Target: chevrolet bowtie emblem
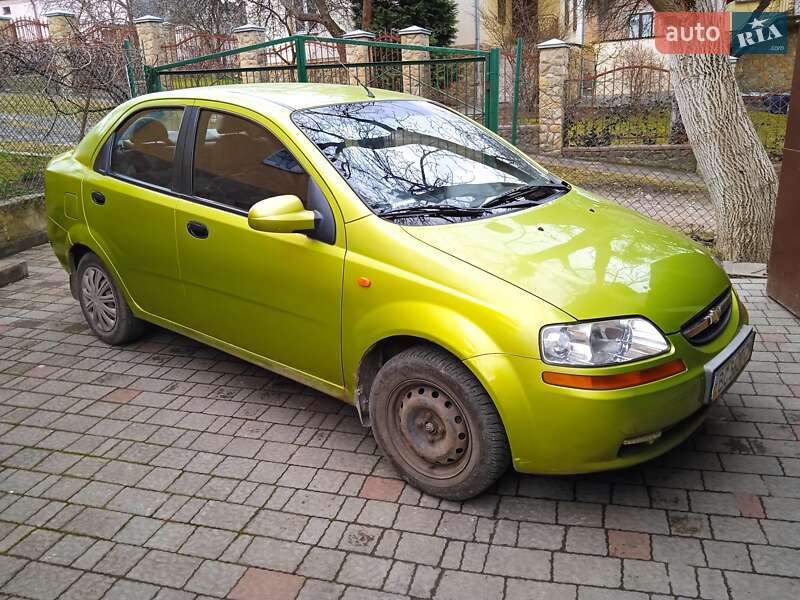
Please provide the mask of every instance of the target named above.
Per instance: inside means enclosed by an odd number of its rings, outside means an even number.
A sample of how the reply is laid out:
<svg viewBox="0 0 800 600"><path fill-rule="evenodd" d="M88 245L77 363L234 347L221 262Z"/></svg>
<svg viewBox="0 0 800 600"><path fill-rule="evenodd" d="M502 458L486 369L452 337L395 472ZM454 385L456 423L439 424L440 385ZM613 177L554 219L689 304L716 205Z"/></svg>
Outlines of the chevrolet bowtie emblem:
<svg viewBox="0 0 800 600"><path fill-rule="evenodd" d="M718 305L709 310L706 316L706 320L708 321L709 326L713 325L720 321L722 314L722 310Z"/></svg>

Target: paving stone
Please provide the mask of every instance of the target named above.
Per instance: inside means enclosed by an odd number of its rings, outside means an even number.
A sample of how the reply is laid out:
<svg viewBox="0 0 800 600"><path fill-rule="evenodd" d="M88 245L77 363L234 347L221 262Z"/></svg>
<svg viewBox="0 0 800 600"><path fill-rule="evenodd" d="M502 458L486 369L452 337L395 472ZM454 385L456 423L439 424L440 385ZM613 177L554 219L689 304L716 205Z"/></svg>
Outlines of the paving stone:
<svg viewBox="0 0 800 600"><path fill-rule="evenodd" d="M502 577L447 570L443 573L437 590L434 596L435 600L463 600L467 598L501 598L504 591L504 581Z"/></svg>
<svg viewBox="0 0 800 600"><path fill-rule="evenodd" d="M440 519L443 516L441 511L432 509L408 506L405 505L400 507L394 526L395 528L406 531L431 534L435 532Z"/></svg>
<svg viewBox="0 0 800 600"><path fill-rule="evenodd" d="M720 569L729 570L734 570L751 571L752 568L747 546L744 544L732 542L724 542L709 540L704 540L703 545L708 562L708 566Z"/></svg>
<svg viewBox="0 0 800 600"><path fill-rule="evenodd" d="M183 556L158 550L151 550L133 569L128 576L132 578L165 586L181 588L186 582L200 563L200 559Z"/></svg>
<svg viewBox="0 0 800 600"><path fill-rule="evenodd" d="M339 551L321 548L311 548L300 566L298 570L298 574L319 579L331 580L335 578L337 572L338 572L345 557L345 553Z"/></svg>
<svg viewBox="0 0 800 600"><path fill-rule="evenodd" d="M439 537L435 537L424 535L405 532L400 537L395 556L397 559L409 562L420 563L434 566L438 565L444 551L446 540Z"/></svg>
<svg viewBox="0 0 800 600"><path fill-rule="evenodd" d="M560 582L609 587L618 587L621 583L622 572L620 560L615 558L605 558L557 553L553 553L553 579Z"/></svg>
<svg viewBox="0 0 800 600"><path fill-rule="evenodd" d="M486 559L484 570L489 574L532 579L546 580L550 578L550 554L546 552L526 549L501 546L491 546Z"/></svg>
<svg viewBox="0 0 800 600"><path fill-rule="evenodd" d="M623 585L627 589L650 592L666 593L670 593L670 585L666 569L664 564L654 562L637 560L625 559L623 568L624 576Z"/></svg>
<svg viewBox="0 0 800 600"><path fill-rule="evenodd" d="M392 564L390 560L386 559L355 554L348 554L337 577L337 581L344 584L370 588L380 589L387 574Z"/></svg>
<svg viewBox="0 0 800 600"><path fill-rule="evenodd" d="M205 561L192 576L186 585L186 589L193 592L215 596L225 597L228 593L238 582L246 570L244 567L215 561Z"/></svg>
<svg viewBox="0 0 800 600"><path fill-rule="evenodd" d="M774 575L779 575L796 578L800 577L800 550L788 548L761 546L762 545L752 545L750 548L750 553L755 571L760 573Z"/></svg>
<svg viewBox="0 0 800 600"><path fill-rule="evenodd" d="M236 537L235 533L228 531L197 526L180 549L180 553L211 559L217 559L221 556Z"/></svg>
<svg viewBox="0 0 800 600"><path fill-rule="evenodd" d="M565 548L567 552L587 554L605 555L609 553L605 530L599 528L577 527L570 527L567 532L566 543Z"/></svg>
<svg viewBox="0 0 800 600"><path fill-rule="evenodd" d="M676 537L658 536L652 536L652 551L654 560L672 563L699 566L706 566L705 558L703 552L700 540Z"/></svg>
<svg viewBox="0 0 800 600"><path fill-rule="evenodd" d="M536 548L550 550L559 550L563 547L565 532L565 528L562 526L523 522L519 524L518 537L518 545L527 548Z"/></svg>
<svg viewBox="0 0 800 600"><path fill-rule="evenodd" d="M81 571L64 567L35 562L30 562L13 576L2 589L7 593L19 595L37 600L55 600L61 596L68 587L80 577Z"/></svg>
<svg viewBox="0 0 800 600"><path fill-rule="evenodd" d="M306 545L263 537L255 537L239 560L247 565L290 572L294 572L302 561L309 549Z"/></svg>

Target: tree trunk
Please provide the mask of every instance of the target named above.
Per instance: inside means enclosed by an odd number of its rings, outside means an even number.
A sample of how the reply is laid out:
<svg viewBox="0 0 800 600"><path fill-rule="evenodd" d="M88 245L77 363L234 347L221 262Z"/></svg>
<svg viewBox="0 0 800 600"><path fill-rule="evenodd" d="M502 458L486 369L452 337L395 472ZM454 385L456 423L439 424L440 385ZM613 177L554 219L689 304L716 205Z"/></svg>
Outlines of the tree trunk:
<svg viewBox="0 0 800 600"><path fill-rule="evenodd" d="M671 105L670 126L668 140L668 144L685 144L688 142L688 138L678 104L674 96L672 97Z"/></svg>
<svg viewBox="0 0 800 600"><path fill-rule="evenodd" d="M727 260L766 262L769 255L778 183L778 179L767 153L746 111L732 67L723 55L695 54L691 55L670 55L670 68L675 97L701 172L708 188L715 212L717 229L716 246Z"/></svg>
<svg viewBox="0 0 800 600"><path fill-rule="evenodd" d="M363 0L362 5L362 23L361 28L366 31L370 31L371 24L373 15L373 4L372 0Z"/></svg>

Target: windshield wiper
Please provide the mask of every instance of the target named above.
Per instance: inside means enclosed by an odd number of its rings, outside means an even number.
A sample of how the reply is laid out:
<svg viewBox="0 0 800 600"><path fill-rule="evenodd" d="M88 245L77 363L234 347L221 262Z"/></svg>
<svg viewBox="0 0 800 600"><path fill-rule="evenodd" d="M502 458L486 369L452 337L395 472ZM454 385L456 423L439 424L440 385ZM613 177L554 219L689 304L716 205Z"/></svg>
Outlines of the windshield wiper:
<svg viewBox="0 0 800 600"><path fill-rule="evenodd" d="M566 183L545 183L541 184L528 184L517 187L493 198L483 203L480 207L486 209L509 204L521 198L524 198L536 192L552 190L551 192L531 203L537 203L554 192L559 191L568 191L572 188Z"/></svg>
<svg viewBox="0 0 800 600"><path fill-rule="evenodd" d="M451 217L468 216L479 216L484 214L488 211L482 207L464 207L447 204L441 204L437 205L411 206L387 210L377 214L383 218L393 218L423 216L447 216Z"/></svg>

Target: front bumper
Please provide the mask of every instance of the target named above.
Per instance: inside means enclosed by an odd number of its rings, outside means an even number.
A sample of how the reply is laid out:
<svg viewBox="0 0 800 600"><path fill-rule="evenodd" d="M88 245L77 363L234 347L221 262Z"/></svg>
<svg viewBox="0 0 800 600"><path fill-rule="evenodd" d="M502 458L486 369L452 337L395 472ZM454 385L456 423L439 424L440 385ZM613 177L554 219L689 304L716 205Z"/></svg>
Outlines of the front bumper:
<svg viewBox="0 0 800 600"><path fill-rule="evenodd" d="M522 472L560 474L584 473L625 467L651 459L678 445L700 426L710 407L704 403L706 396L705 366L716 357L730 352L741 341L737 335L746 319L737 307L726 330L714 341L704 347L694 347L679 334L669 335L673 348L668 354L635 364L634 368L640 369L681 358L688 368L685 372L658 381L624 389L605 391L572 389L544 384L541 371L554 369L537 359L500 354L478 356L464 361L479 378L496 403L508 435L515 469ZM662 435L652 443L623 445L624 440L660 431ZM598 374L610 374L632 368L627 366L593 370ZM564 369L564 373L586 373L578 369Z"/></svg>

